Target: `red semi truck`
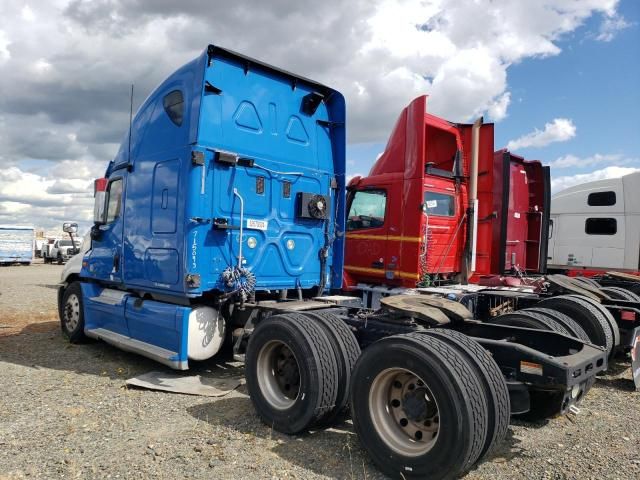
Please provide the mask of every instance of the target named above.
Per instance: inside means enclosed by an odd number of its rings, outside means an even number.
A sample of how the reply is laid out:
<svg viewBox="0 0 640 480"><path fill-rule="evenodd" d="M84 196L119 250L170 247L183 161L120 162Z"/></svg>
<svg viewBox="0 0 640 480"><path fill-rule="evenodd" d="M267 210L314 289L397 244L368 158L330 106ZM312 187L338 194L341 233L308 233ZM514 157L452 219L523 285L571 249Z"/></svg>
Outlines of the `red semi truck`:
<svg viewBox="0 0 640 480"><path fill-rule="evenodd" d="M481 276L516 271L544 273L546 265L546 240L549 222L550 170L538 161L528 161L503 149L494 153L493 124L483 124L481 119L473 125L452 123L427 113L427 96L420 96L401 113L384 152L375 163L367 177L354 177L349 184L347 232L344 283L347 289L353 289L359 284L370 283L409 288L477 279Z"/></svg>
<svg viewBox="0 0 640 480"><path fill-rule="evenodd" d="M640 349L635 355L640 336L640 300L626 284L611 288L583 279L572 279L562 275L546 275L550 206L550 169L538 161L529 161L504 149L494 152L493 124L484 124L481 119L472 125L452 123L427 113L427 96L417 98L402 111L384 151L375 163L367 177L354 177L348 185L344 289L362 294L363 306L378 309L381 297L411 292L438 295L461 301L480 319L523 327L550 329L580 337L605 348L610 356L621 350L633 350L635 378L640 387Z"/></svg>

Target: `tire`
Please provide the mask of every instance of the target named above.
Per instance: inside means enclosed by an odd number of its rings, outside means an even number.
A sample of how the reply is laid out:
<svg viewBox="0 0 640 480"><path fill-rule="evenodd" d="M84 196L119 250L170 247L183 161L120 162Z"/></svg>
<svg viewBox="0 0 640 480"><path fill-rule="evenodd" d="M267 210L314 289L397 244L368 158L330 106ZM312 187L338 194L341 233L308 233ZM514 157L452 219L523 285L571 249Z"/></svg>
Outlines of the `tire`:
<svg viewBox="0 0 640 480"><path fill-rule="evenodd" d="M260 322L251 334L246 352L245 363L245 373L248 391L253 404L258 414L264 423L278 431L289 434L294 434L309 430L314 424L334 408L337 392L338 369L330 341L318 323L306 316L295 313L271 316Z"/></svg>
<svg viewBox="0 0 640 480"><path fill-rule="evenodd" d="M79 282L72 282L64 291L62 297L62 302L59 308L59 313L61 325L61 329L63 333L71 343L80 343L86 340L84 332L84 327L85 323L83 305L83 299L81 286Z"/></svg>
<svg viewBox="0 0 640 480"><path fill-rule="evenodd" d="M576 280L585 283L593 287L600 288L601 288L601 285L595 280L591 278L587 277L575 276L577 277L570 277Z"/></svg>
<svg viewBox="0 0 640 480"><path fill-rule="evenodd" d="M555 320L542 314L525 309L501 315L492 319L490 323L520 327L552 331L571 336L571 334L565 327Z"/></svg>
<svg viewBox="0 0 640 480"><path fill-rule="evenodd" d="M627 301L640 302L640 297L635 293L620 287L601 287L601 290L609 295L613 299L623 300Z"/></svg>
<svg viewBox="0 0 640 480"><path fill-rule="evenodd" d="M488 428L485 443L477 461L481 460L492 453L505 439L508 429L511 413L509 392L503 375L497 364L487 350L470 337L454 330L444 329L430 329L423 333L427 335L432 335L444 341L457 350L474 369L483 387L488 407Z"/></svg>
<svg viewBox="0 0 640 480"><path fill-rule="evenodd" d="M361 352L357 340L348 325L337 316L329 312L316 311L303 313L317 322L329 340L333 350L338 370L336 399L334 408L318 421L318 425L329 426L348 414L349 388L352 371Z"/></svg>
<svg viewBox="0 0 640 480"><path fill-rule="evenodd" d="M57 264L62 266L63 262L62 256L58 255L57 258Z"/></svg>
<svg viewBox="0 0 640 480"><path fill-rule="evenodd" d="M571 318L579 324L587 334L593 344L604 347L608 355L613 351L613 336L609 325L605 317L591 303L584 301L584 297L575 297L568 295L564 295L545 299L536 304L537 307L549 308L563 313Z"/></svg>
<svg viewBox="0 0 640 480"><path fill-rule="evenodd" d="M555 321L563 326L568 331L570 335L579 339L585 342L591 343L591 340L583 328L574 320L565 314L558 311L547 308L537 307L526 308L525 311L534 312L543 315Z"/></svg>
<svg viewBox="0 0 640 480"><path fill-rule="evenodd" d="M436 479L453 478L471 468L482 452L487 434L488 410L483 388L474 369L458 350L439 338L421 333L410 333L384 338L374 343L361 354L353 373L350 389L353 424L360 441L376 465L386 474L393 478L423 478Z"/></svg>
<svg viewBox="0 0 640 480"><path fill-rule="evenodd" d="M600 312L601 316L605 319L606 323L609 325L612 336L613 346L612 354L614 353L619 345L621 340L619 328L615 319L609 311L603 304L596 300L579 295L571 294L570 297L576 298L591 305Z"/></svg>

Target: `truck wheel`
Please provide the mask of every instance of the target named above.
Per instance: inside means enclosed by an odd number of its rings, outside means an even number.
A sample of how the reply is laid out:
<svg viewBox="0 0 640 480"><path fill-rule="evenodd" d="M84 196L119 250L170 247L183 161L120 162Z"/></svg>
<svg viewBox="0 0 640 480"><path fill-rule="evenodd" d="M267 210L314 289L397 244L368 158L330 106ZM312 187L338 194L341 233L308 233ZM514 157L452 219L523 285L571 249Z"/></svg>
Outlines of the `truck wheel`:
<svg viewBox="0 0 640 480"><path fill-rule="evenodd" d="M620 335L619 328L613 316L605 306L597 300L586 297L580 295L572 294L569 296L591 305L600 312L601 316L609 326L612 336L613 348L612 353L614 353L616 349L620 344Z"/></svg>
<svg viewBox="0 0 640 480"><path fill-rule="evenodd" d="M58 255L57 258L57 263L58 265L62 265L63 261L62 257L59 253Z"/></svg>
<svg viewBox="0 0 640 480"><path fill-rule="evenodd" d="M542 314L523 309L513 312L504 314L494 318L488 323L520 327L547 330L571 336L570 332L566 328L556 321Z"/></svg>
<svg viewBox="0 0 640 480"><path fill-rule="evenodd" d="M583 328L574 320L565 314L558 311L547 308L532 307L525 309L525 311L534 312L545 316L553 320L563 326L568 331L570 335L579 339L585 342L591 343L590 339Z"/></svg>
<svg viewBox="0 0 640 480"><path fill-rule="evenodd" d="M548 298L536 304L537 307L541 307L548 308L562 312L577 322L585 331L593 344L604 347L608 355L613 351L613 337L611 329L605 317L591 303L584 301L584 297L575 297L567 295Z"/></svg>
<svg viewBox="0 0 640 480"><path fill-rule="evenodd" d="M264 423L278 431L290 434L306 431L320 419L333 409L336 399L338 370L330 341L317 322L303 315L291 313L270 317L260 322L251 334L246 352L245 363L245 372L248 391L254 407Z"/></svg>
<svg viewBox="0 0 640 480"><path fill-rule="evenodd" d="M422 334L432 335L446 342L464 356L467 361L474 369L483 387L488 407L488 431L484 446L477 461L481 460L495 450L498 445L503 442L507 434L511 413L509 393L504 377L500 369L490 354L479 344L471 338L457 331L448 329L429 329Z"/></svg>
<svg viewBox="0 0 640 480"><path fill-rule="evenodd" d="M361 351L357 341L353 333L346 323L334 314L327 312L317 311L319 312L305 312L305 315L316 321L323 330L329 340L333 350L338 370L337 383L337 393L335 407L324 417L318 423L325 426L331 425L341 418L344 418L348 412L349 387L352 371L359 356Z"/></svg>
<svg viewBox="0 0 640 480"><path fill-rule="evenodd" d="M434 479L453 478L473 465L482 452L487 434L488 409L482 386L474 369L458 351L440 338L422 334L410 333L384 338L374 343L361 354L353 373L350 389L353 424L360 441L380 470L394 478L425 478Z"/></svg>
<svg viewBox="0 0 640 480"><path fill-rule="evenodd" d="M640 302L640 296L630 291L620 287L602 287L599 289L608 294L612 299L616 299L636 302Z"/></svg>
<svg viewBox="0 0 640 480"><path fill-rule="evenodd" d="M595 280L591 278L587 277L575 276L577 277L572 277L573 279L587 284L593 287L600 288L601 288L601 285Z"/></svg>
<svg viewBox="0 0 640 480"><path fill-rule="evenodd" d="M65 289L62 298L62 304L59 310L60 314L61 328L63 333L71 343L79 343L85 340L84 329L84 316L82 290L79 282L73 282Z"/></svg>

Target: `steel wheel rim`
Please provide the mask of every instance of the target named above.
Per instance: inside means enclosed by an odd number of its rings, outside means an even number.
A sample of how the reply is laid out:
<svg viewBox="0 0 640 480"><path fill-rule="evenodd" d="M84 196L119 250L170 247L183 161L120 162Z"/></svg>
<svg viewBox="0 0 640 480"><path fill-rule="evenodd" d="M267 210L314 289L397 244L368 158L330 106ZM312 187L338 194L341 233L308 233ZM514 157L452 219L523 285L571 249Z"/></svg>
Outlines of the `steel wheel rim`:
<svg viewBox="0 0 640 480"><path fill-rule="evenodd" d="M292 351L284 342L273 340L263 346L257 357L257 380L262 394L269 405L278 410L284 410L290 408L296 401L300 393L300 370L298 361Z"/></svg>
<svg viewBox="0 0 640 480"><path fill-rule="evenodd" d="M400 368L391 368L382 371L373 380L369 393L369 410L373 425L380 439L391 449L401 455L409 457L416 457L424 454L431 450L437 440L440 426L439 409L435 398L424 380L411 371Z"/></svg>
<svg viewBox="0 0 640 480"><path fill-rule="evenodd" d="M64 316L65 324L68 330L71 331L75 330L79 323L80 317L80 305L78 296L75 294L71 294L67 299L64 309Z"/></svg>

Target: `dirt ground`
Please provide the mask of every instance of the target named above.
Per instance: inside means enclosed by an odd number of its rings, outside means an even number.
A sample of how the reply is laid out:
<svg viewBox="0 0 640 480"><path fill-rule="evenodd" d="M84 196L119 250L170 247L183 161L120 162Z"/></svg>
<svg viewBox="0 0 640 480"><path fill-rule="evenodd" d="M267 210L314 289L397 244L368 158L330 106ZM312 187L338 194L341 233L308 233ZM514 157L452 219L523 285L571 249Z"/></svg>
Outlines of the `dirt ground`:
<svg viewBox="0 0 640 480"><path fill-rule="evenodd" d="M125 379L132 375L166 368L139 356L122 352L101 342L70 346L60 335L57 321L55 288L62 266L38 264L28 267L2 267L0 271L0 479L29 478L77 478L328 479L384 479L361 448L349 422L335 428L294 437L280 434L259 422L243 387L224 397L215 399L126 388ZM553 479L617 479L640 478L640 393L635 393L628 365L623 359L611 366L609 374L601 377L582 403L580 414L539 424L513 422L507 439L496 455L465 476L467 480L528 478ZM242 367L220 359L197 365L195 371L204 375L242 377Z"/></svg>

